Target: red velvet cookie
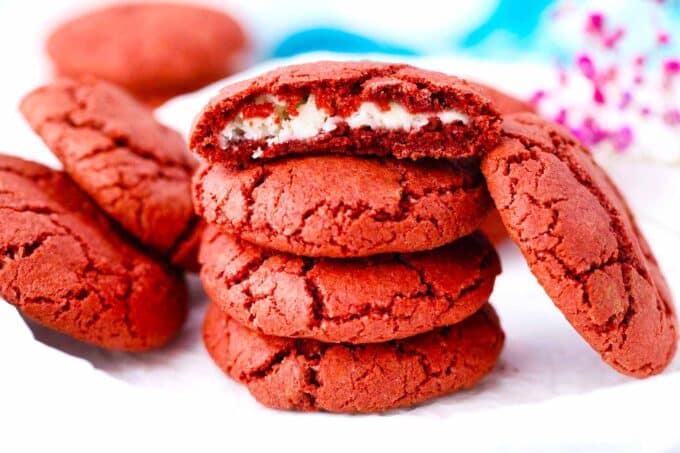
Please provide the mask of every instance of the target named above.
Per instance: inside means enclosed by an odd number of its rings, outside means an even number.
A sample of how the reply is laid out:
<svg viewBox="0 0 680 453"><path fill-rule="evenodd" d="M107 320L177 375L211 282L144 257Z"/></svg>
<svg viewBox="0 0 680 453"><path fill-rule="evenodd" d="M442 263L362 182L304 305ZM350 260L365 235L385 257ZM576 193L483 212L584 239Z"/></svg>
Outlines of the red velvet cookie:
<svg viewBox="0 0 680 453"><path fill-rule="evenodd" d="M499 116L487 99L471 84L458 78L401 64L390 64L365 61L355 62L320 62L282 67L255 78L227 86L205 107L195 123L190 140L190 149L212 162L244 163L291 154L328 153L365 154L414 159L426 157L447 159L480 156L499 140Z"/></svg>
<svg viewBox="0 0 680 453"><path fill-rule="evenodd" d="M500 273L500 262L492 245L480 234L474 234L432 251L409 254L395 254L353 259L304 258L263 249L209 227L201 248L201 278L206 291L213 302L240 323L265 334L287 337L310 338L326 342L372 343L413 336L441 326L452 325L470 316L486 303L492 291L496 275Z"/></svg>
<svg viewBox="0 0 680 453"><path fill-rule="evenodd" d="M104 211L143 243L168 256L173 256L180 240L189 235L195 219L191 196L191 175L196 165L179 133L158 123L150 110L123 91L111 84L90 79L78 81L63 79L37 89L26 96L21 104L21 110L28 122L63 164L66 171L76 183L96 201Z"/></svg>
<svg viewBox="0 0 680 453"><path fill-rule="evenodd" d="M508 234L497 210L494 208L491 209L483 220L479 227L480 231L495 244L497 244L507 238Z"/></svg>
<svg viewBox="0 0 680 453"><path fill-rule="evenodd" d="M477 87L480 92L488 98L494 108L502 115L507 115L517 113L528 112L535 113L535 108L527 102L510 95L497 89L485 84L477 82L470 82Z"/></svg>
<svg viewBox="0 0 680 453"><path fill-rule="evenodd" d="M178 94L194 90L228 75L238 68L239 55L245 48L245 36L239 24L231 17L221 12L203 7L167 3L169 4L132 4L107 7L81 16L63 24L50 35L47 45L49 55L58 73L65 76L76 77L91 75L110 81L127 89L137 97L153 104L157 104Z"/></svg>
<svg viewBox="0 0 680 453"><path fill-rule="evenodd" d="M480 224L491 204L482 178L474 164L429 160L414 162L401 160L334 155L319 155L290 158L264 163L242 170L232 169L220 164L204 165L194 176L194 199L198 213L210 223L218 225L222 230L264 247L305 256L353 257L395 252L409 252L433 249L473 232Z"/></svg>
<svg viewBox="0 0 680 453"><path fill-rule="evenodd" d="M24 314L39 323L80 340L110 349L139 351L161 346L176 334L185 319L187 294L183 280L164 266L141 253L123 240L110 224L108 220L68 178L64 173L51 170L38 164L7 156L0 156L0 294Z"/></svg>
<svg viewBox="0 0 680 453"><path fill-rule="evenodd" d="M675 313L669 289L647 244L636 224L633 216L617 188L584 148L566 131L531 114L521 114L507 117L504 126L505 140L482 161L482 170L502 219L512 238L520 247L531 269L548 294L574 327L608 364L626 375L644 377L661 372L674 356L678 340Z"/></svg>
<svg viewBox="0 0 680 453"><path fill-rule="evenodd" d="M515 113L528 112L535 113L534 107L525 101L516 98L487 85L478 82L474 82L481 92L489 98L493 107L503 115L507 115ZM480 230L494 243L498 243L507 238L507 232L496 209L491 209L480 226Z"/></svg>
<svg viewBox="0 0 680 453"><path fill-rule="evenodd" d="M279 409L308 411L321 410L334 412L357 413L376 412L414 405L435 397L473 386L491 371L499 356L504 342L504 335L495 312L489 305L484 306L479 312L456 325L435 330L409 339L365 345L331 344L310 340L299 340L261 335L238 324L213 304L209 306L203 329L204 344L218 366L230 376L246 385L255 399L267 406Z"/></svg>

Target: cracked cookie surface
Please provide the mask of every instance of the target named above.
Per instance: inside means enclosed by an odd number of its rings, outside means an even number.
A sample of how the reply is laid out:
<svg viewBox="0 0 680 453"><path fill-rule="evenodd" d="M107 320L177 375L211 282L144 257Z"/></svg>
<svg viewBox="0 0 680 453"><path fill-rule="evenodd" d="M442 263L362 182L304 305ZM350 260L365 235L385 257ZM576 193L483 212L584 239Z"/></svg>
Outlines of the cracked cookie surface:
<svg viewBox="0 0 680 453"><path fill-rule="evenodd" d="M473 232L485 216L491 203L479 170L470 164L430 160L415 162L401 160L334 155L321 155L288 158L238 170L219 164L205 164L194 176L194 199L199 215L229 233L261 246L302 256L353 257L396 252L410 252L433 249Z"/></svg>
<svg viewBox="0 0 680 453"><path fill-rule="evenodd" d="M181 277L129 245L111 225L109 221L75 185L65 174L34 163L0 154L0 294L25 315L41 324L80 340L110 349L139 351L161 346L178 332L186 315L187 291Z"/></svg>
<svg viewBox="0 0 680 453"><path fill-rule="evenodd" d="M240 325L212 303L208 308L203 329L203 337L206 348L217 365L231 377L246 385L253 396L261 403L269 407L288 410L313 411L318 410L349 413L379 412L401 407L406 407L474 385L492 370L503 347L504 335L495 312L490 305L485 305L480 311L458 324L402 340L364 345L331 344L310 340L292 339L262 335Z"/></svg>
<svg viewBox="0 0 680 453"><path fill-rule="evenodd" d="M165 255L172 256L181 236L190 236L187 229L192 227L194 216L191 194L191 176L196 164L187 150L181 135L157 122L152 112L119 88L102 81L63 79L30 92L21 102L21 111L31 126L63 164L65 170L76 183L95 200L103 210L140 241Z"/></svg>
<svg viewBox="0 0 680 453"><path fill-rule="evenodd" d="M394 254L352 259L304 258L260 248L210 227L204 236L200 254L202 283L212 302L240 323L265 334L286 337L309 338L327 342L372 343L413 336L441 326L452 325L470 316L486 303L492 291L496 275L500 273L500 263L494 248L481 234L477 233L432 251L409 254Z"/></svg>
<svg viewBox="0 0 680 453"><path fill-rule="evenodd" d="M532 271L547 293L572 325L606 362L620 372L631 376L644 377L661 372L673 358L677 345L677 322L670 291L650 249L625 201L613 183L588 152L566 131L529 113L505 117L503 143L482 160L482 170L502 219L512 238L520 247Z"/></svg>
<svg viewBox="0 0 680 453"><path fill-rule="evenodd" d="M476 86L456 77L403 64L395 64L366 61L322 61L311 63L281 67L255 78L228 85L205 107L196 120L190 138L190 149L209 161L236 164L248 164L261 159L268 159L291 154L327 153L366 154L411 159L428 157L449 159L479 156L498 142L500 120L498 114ZM227 140L222 133L229 122L243 110L255 106L263 96L291 99L292 115L302 99L314 98L318 107L331 117L343 119L317 133L275 143L262 138ZM362 101L374 103L386 112L390 103L398 103L409 113L436 113L450 109L460 113L467 120L447 122L435 118L425 119L422 127L407 129L380 127L351 127L348 119Z"/></svg>
<svg viewBox="0 0 680 453"><path fill-rule="evenodd" d="M77 77L91 75L110 81L125 88L147 102L157 104L178 94L194 90L228 75L236 69L238 53L244 49L246 38L239 24L224 12L197 6L166 3L156 4L120 5L102 8L75 18L59 26L48 38L47 51L58 73L65 76Z"/></svg>

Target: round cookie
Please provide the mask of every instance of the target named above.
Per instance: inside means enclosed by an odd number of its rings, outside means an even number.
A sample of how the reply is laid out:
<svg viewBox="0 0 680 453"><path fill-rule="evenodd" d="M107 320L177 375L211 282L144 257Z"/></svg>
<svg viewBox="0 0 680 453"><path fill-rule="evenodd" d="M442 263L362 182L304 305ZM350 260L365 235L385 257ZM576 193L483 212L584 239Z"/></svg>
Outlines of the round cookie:
<svg viewBox="0 0 680 453"><path fill-rule="evenodd" d="M492 291L495 278L501 271L499 259L493 247L481 234L477 233L435 250L411 254L395 254L353 259L303 258L260 248L210 227L205 235L200 254L202 283L212 302L241 324L265 334L284 337L309 338L325 342L372 343L413 336L441 326L452 325L470 316L486 303Z"/></svg>
<svg viewBox="0 0 680 453"><path fill-rule="evenodd" d="M181 134L158 123L151 111L118 87L95 79L78 80L62 79L32 91L22 101L20 109L31 126L63 164L66 172L112 218L144 244L167 256L172 256L181 238L189 235L195 219L191 195L191 176L197 164L187 150Z"/></svg>
<svg viewBox="0 0 680 453"><path fill-rule="evenodd" d="M316 156L301 156L263 163L243 170L233 169L221 164L206 164L194 175L194 199L198 214L227 232L264 247L304 256L355 257L396 252L410 252L433 249L473 232L480 224L491 204L482 178L474 163L423 160L419 162L325 154Z"/></svg>
<svg viewBox="0 0 680 453"><path fill-rule="evenodd" d="M356 413L377 412L414 405L435 397L473 386L493 369L502 349L505 338L497 317L490 305L484 306L479 312L456 325L435 330L409 339L365 345L331 344L310 340L299 340L261 335L238 324L212 303L208 308L203 330L204 344L216 364L231 377L246 385L255 399L266 406L279 409L307 411L323 410L333 412Z"/></svg>
<svg viewBox="0 0 680 453"><path fill-rule="evenodd" d="M123 87L139 98L153 104L157 104L176 95L194 90L227 76L237 69L246 41L242 29L234 19L222 12L197 6L173 4L142 4L111 6L91 12L64 23L49 36L47 50L57 72L63 76L77 77L91 75L111 82Z"/></svg>
<svg viewBox="0 0 680 453"><path fill-rule="evenodd" d="M164 266L141 253L123 240L109 222L64 173L51 170L41 165L12 157L0 155L0 267L0 295L36 322L85 342L109 349L139 351L161 346L177 333L185 319L187 307L187 292L183 280Z"/></svg>
<svg viewBox="0 0 680 453"><path fill-rule="evenodd" d="M565 130L530 114L506 116L503 143L484 158L482 167L489 189L511 238L518 244L535 276L570 323L607 363L622 373L638 377L646 377L661 372L674 356L678 342L676 319L669 289L650 250L621 194L590 154Z"/></svg>
<svg viewBox="0 0 680 453"><path fill-rule="evenodd" d="M366 154L412 159L427 157L449 159L480 156L499 140L499 115L474 85L455 77L406 65L363 61L320 61L311 63L281 67L255 78L228 85L205 107L196 120L190 139L190 149L209 161L245 164L291 154L327 153Z"/></svg>

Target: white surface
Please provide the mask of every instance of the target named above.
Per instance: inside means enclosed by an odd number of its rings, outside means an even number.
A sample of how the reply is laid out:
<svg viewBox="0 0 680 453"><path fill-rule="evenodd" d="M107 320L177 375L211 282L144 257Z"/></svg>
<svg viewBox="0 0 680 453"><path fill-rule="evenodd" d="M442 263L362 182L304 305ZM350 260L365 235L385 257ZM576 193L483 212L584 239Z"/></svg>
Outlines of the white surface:
<svg viewBox="0 0 680 453"><path fill-rule="evenodd" d="M349 416L283 413L263 408L252 399L246 389L223 376L203 350L199 335L204 299L195 279L192 283L194 297L190 319L180 338L163 350L142 355L110 353L86 346L37 328L38 341L18 313L8 304L0 304L0 451L137 451L144 448L156 451L242 451L267 447L275 451L344 451L374 447L380 451L477 450L530 451L592 449L612 451L631 450L662 451L679 447L680 365L678 358L664 375L643 381L628 379L607 368L568 325L534 281L513 245L501 247L504 270L492 297L508 337L499 368L477 388L414 408L379 416ZM680 294L680 264L676 258L680 250L680 179L678 169L653 162L603 157L604 162L629 199L672 285L673 293ZM45 63L37 58L41 36L23 29L21 24L37 22L27 8L5 26L22 45L4 46L3 62L12 61L13 68L2 75L0 118L3 128L0 150L55 165L55 161L23 122L15 107L21 95L48 77ZM493 83L502 74L503 88L520 93L530 93L536 80L549 76L542 68L432 59L415 63ZM216 86L172 102L158 112L164 121L186 132L199 108L217 90Z"/></svg>

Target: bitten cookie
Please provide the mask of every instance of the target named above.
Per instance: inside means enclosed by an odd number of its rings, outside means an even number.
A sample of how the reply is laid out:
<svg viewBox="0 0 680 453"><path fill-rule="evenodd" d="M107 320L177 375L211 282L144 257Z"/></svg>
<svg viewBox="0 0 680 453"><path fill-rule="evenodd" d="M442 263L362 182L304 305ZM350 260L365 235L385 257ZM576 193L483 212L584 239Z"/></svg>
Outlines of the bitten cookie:
<svg viewBox="0 0 680 453"><path fill-rule="evenodd" d="M326 153L367 154L412 159L427 157L448 159L479 156L499 141L499 115L476 87L458 78L401 64L389 64L366 61L352 62L321 61L313 63L281 67L258 77L227 86L205 107L195 123L190 140L190 149L212 162L244 163L291 154Z"/></svg>
<svg viewBox="0 0 680 453"><path fill-rule="evenodd" d="M473 386L491 371L499 356L504 342L504 336L495 313L489 304L461 323L404 340L364 345L329 344L311 340L297 340L261 335L242 326L231 319L212 303L208 309L203 330L204 344L218 366L230 376L246 385L253 396L264 405L279 409L310 411L319 410L350 413L375 412L414 405L432 398Z"/></svg>
<svg viewBox="0 0 680 453"><path fill-rule="evenodd" d="M413 254L389 255L352 259L304 258L262 249L209 227L201 248L201 278L206 291L213 302L240 323L265 334L287 337L310 338L326 342L372 343L413 336L443 326L454 324L470 316L486 303L493 289L495 278L500 272L500 263L494 248L482 235L477 233L435 250Z"/></svg>
<svg viewBox="0 0 680 453"><path fill-rule="evenodd" d="M77 81L63 79L35 90L23 99L20 108L27 121L64 165L65 170L76 183L95 200L104 211L143 243L168 256L173 256L182 239L190 236L195 220L191 196L191 175L196 165L179 133L158 123L150 110L119 88L107 83L90 79Z"/></svg>
<svg viewBox="0 0 680 453"><path fill-rule="evenodd" d="M125 88L139 98L153 104L157 104L178 94L192 91L228 75L238 68L240 55L245 47L245 36L239 24L231 17L221 12L203 7L167 3L169 4L132 4L107 7L78 17L63 24L50 35L47 44L47 50L58 74L73 77L91 75L114 83Z"/></svg>
<svg viewBox="0 0 680 453"><path fill-rule="evenodd" d="M531 269L548 294L574 327L608 364L626 375L644 377L661 372L674 356L678 339L675 314L669 289L650 250L622 196L612 182L587 151L566 131L529 113L506 117L504 128L505 140L482 161L482 169L501 217L512 238L520 247Z"/></svg>
<svg viewBox="0 0 680 453"><path fill-rule="evenodd" d="M126 243L111 226L108 220L65 175L38 164L0 154L0 292L1 296L15 306L25 315L39 323L80 340L110 349L139 351L161 346L177 333L186 316L187 294L183 279Z"/></svg>
<svg viewBox="0 0 680 453"><path fill-rule="evenodd" d="M480 224L491 204L482 178L474 164L429 160L414 162L401 160L332 155L321 155L290 158L264 163L242 170L232 169L220 164L205 164L194 176L194 198L198 214L227 232L264 247L304 256L352 257L395 252L409 252L433 249L473 232Z"/></svg>

